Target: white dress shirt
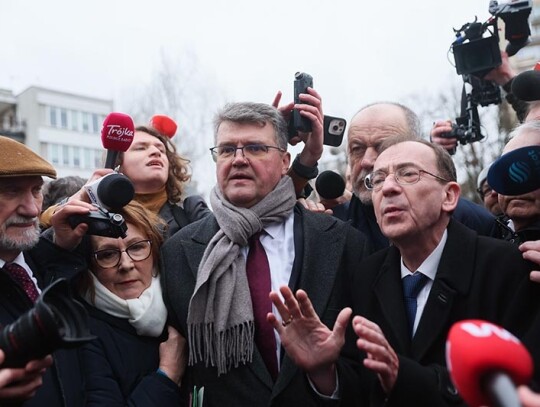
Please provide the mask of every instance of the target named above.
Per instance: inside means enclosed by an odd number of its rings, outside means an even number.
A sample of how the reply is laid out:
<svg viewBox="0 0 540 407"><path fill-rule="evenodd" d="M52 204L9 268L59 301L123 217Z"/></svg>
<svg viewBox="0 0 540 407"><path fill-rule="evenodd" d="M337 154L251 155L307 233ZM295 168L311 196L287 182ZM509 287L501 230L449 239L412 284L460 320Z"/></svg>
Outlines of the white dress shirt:
<svg viewBox="0 0 540 407"><path fill-rule="evenodd" d="M27 273L34 284L39 293L41 294L41 290L38 285L37 281L33 275L33 273L29 266L26 262L24 258L24 256L22 252L18 253L20 254L10 263L15 263L24 268L24 269ZM1 259L0 260L0 268L3 268L6 263L8 263Z"/></svg>

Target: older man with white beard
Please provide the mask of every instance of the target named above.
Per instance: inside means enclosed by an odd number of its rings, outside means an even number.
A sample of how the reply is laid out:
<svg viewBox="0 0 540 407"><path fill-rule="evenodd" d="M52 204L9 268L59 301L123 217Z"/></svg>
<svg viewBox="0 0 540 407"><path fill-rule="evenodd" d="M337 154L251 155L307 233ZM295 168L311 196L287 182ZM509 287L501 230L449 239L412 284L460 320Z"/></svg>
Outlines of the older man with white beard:
<svg viewBox="0 0 540 407"><path fill-rule="evenodd" d="M88 213L92 206L82 204L77 208L58 215L56 223L61 226L56 232L59 246L39 237L39 217L43 198L42 194L43 176L55 178L57 173L50 164L22 144L6 137L0 136L0 325L5 327L32 308L42 289L59 277L71 278L85 268L85 261L69 250L76 246L86 231L86 225L77 227L74 231L67 228L67 217L72 213ZM32 360L23 368L2 368L5 354L0 350L0 404L30 406L47 404L53 406L82 405L83 400L81 392L82 385L79 378L78 360L74 351L59 351L40 360Z"/></svg>

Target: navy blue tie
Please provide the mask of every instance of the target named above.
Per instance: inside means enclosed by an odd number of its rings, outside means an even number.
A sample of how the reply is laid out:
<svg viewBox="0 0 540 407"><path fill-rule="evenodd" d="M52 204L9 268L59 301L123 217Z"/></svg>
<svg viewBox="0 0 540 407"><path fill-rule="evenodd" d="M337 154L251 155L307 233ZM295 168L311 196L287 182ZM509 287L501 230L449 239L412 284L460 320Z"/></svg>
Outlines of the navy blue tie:
<svg viewBox="0 0 540 407"><path fill-rule="evenodd" d="M429 279L428 277L418 271L416 274L405 276L402 280L404 297L405 307L409 324L411 337L413 336L413 331L417 308L417 297L419 293Z"/></svg>

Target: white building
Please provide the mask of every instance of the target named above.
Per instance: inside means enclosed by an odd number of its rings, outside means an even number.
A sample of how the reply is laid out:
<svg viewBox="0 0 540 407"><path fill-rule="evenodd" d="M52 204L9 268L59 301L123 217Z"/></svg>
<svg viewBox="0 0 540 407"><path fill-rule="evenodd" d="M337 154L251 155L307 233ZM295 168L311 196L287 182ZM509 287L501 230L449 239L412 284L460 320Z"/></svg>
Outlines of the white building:
<svg viewBox="0 0 540 407"><path fill-rule="evenodd" d="M95 168L102 168L104 161L104 150L101 143L101 127L106 116L113 111L113 101L89 97L32 86L15 97L8 91L0 90L0 134L7 135L25 143L31 149L53 164L57 171L59 177L70 175L76 175L87 179Z"/></svg>

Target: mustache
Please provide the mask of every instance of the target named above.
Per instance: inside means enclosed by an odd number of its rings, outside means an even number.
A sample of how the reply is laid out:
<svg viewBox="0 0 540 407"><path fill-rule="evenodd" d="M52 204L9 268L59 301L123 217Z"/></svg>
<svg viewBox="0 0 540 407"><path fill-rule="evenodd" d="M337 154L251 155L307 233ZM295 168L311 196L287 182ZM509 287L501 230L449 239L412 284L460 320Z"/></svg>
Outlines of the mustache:
<svg viewBox="0 0 540 407"><path fill-rule="evenodd" d="M5 227L24 224L33 223L37 225L39 224L39 220L38 217L28 217L17 215L16 215L9 217L4 223Z"/></svg>

